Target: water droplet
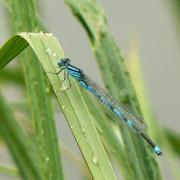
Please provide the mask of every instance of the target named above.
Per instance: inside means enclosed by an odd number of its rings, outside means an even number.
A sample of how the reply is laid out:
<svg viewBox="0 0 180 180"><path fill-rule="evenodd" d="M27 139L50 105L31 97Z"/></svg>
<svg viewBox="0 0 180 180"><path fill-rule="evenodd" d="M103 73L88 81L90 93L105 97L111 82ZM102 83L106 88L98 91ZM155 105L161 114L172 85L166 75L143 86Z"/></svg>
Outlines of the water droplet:
<svg viewBox="0 0 180 180"><path fill-rule="evenodd" d="M48 86L46 89L46 93L49 93L50 92L50 88Z"/></svg>
<svg viewBox="0 0 180 180"><path fill-rule="evenodd" d="M50 36L54 35L51 33L46 33L46 35L50 37Z"/></svg>
<svg viewBox="0 0 180 180"><path fill-rule="evenodd" d="M63 105L61 106L64 111L66 108L66 107L67 106Z"/></svg>
<svg viewBox="0 0 180 180"><path fill-rule="evenodd" d="M84 126L82 126L82 132L85 133L86 131L86 130Z"/></svg>
<svg viewBox="0 0 180 180"><path fill-rule="evenodd" d="M47 162L49 162L49 160L50 160L48 156L45 158L46 163Z"/></svg>
<svg viewBox="0 0 180 180"><path fill-rule="evenodd" d="M43 129L42 131L41 129L40 134L43 135L44 133Z"/></svg>
<svg viewBox="0 0 180 180"><path fill-rule="evenodd" d="M56 57L58 55L55 53L53 53L53 57Z"/></svg>
<svg viewBox="0 0 180 180"><path fill-rule="evenodd" d="M64 87L63 85L60 90L63 91L67 90L66 89L65 85Z"/></svg>
<svg viewBox="0 0 180 180"><path fill-rule="evenodd" d="M97 156L93 156L93 162L96 166L98 164L98 160Z"/></svg>
<svg viewBox="0 0 180 180"><path fill-rule="evenodd" d="M46 48L47 53L50 55L52 54L51 50L48 46L48 48Z"/></svg>
<svg viewBox="0 0 180 180"><path fill-rule="evenodd" d="M80 113L76 110L74 110L76 114Z"/></svg>
<svg viewBox="0 0 180 180"><path fill-rule="evenodd" d="M73 127L70 123L70 128L73 129Z"/></svg>

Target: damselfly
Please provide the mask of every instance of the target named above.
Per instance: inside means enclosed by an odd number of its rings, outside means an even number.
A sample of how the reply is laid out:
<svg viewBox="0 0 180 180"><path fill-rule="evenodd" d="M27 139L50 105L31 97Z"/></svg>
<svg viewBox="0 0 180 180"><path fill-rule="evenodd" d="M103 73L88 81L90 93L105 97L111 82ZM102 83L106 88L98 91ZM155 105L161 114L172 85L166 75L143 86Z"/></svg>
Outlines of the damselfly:
<svg viewBox="0 0 180 180"><path fill-rule="evenodd" d="M135 130L138 133L150 144L153 149L153 150L157 155L161 155L162 153L160 149L145 133L144 129L145 125L142 120L131 113L124 108L123 105L120 104L115 100L107 93L94 82L88 78L86 74L80 69L70 64L70 59L68 58L64 58L57 62L58 66L60 69L58 73L56 74L58 74L64 70L67 72L67 77L69 81L69 76L73 77L73 78L79 82L81 86L93 94L98 99L99 99L102 104L103 104L113 112L131 128Z"/></svg>

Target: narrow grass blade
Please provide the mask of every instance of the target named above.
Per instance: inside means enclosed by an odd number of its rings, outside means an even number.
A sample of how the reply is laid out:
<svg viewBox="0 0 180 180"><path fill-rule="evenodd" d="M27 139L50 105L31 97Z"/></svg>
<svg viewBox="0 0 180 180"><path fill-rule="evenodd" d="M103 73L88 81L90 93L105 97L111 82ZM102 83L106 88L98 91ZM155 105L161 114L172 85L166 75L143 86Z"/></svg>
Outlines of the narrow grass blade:
<svg viewBox="0 0 180 180"><path fill-rule="evenodd" d="M24 79L22 77L22 72L21 72L17 69L9 70L11 69L6 70L8 69L3 69L0 73L0 82L7 82L5 83L10 82L12 82L17 84L21 86L25 85L24 84Z"/></svg>
<svg viewBox="0 0 180 180"><path fill-rule="evenodd" d="M87 107L82 97L78 86L72 78L71 80L72 88L67 91L62 91L63 87L60 80L61 78L49 72L56 72L57 62L60 58L64 57L63 52L59 45L59 44L52 34L34 33L22 33L17 36L25 40L23 41L27 41L37 56L47 74L49 80L53 87L55 93L57 97L62 109L69 124L79 146L81 150L89 168L95 180L96 179L108 179L106 180L112 179L116 179L116 177L100 139L90 115ZM0 53L0 70L3 66L1 55L1 50ZM13 49L9 49L8 54L15 50L15 46ZM12 59L5 59L6 62L8 62ZM52 142L55 138L51 136Z"/></svg>
<svg viewBox="0 0 180 180"><path fill-rule="evenodd" d="M166 128L160 127L158 123L154 120L156 119L149 105L147 95L144 83L142 74L142 70L138 54L138 49L137 36L133 36L128 55L128 61L130 73L131 78L135 88L138 99L143 115L147 120L148 124L151 125L148 129L151 136L159 142L164 150L166 150L166 156L168 163L169 161L169 166L173 172L173 174L176 174L178 180L179 178L179 172L177 168L176 168L178 163L177 158L180 154L180 136L176 133Z"/></svg>
<svg viewBox="0 0 180 180"><path fill-rule="evenodd" d="M65 156L68 159L82 171L80 172L84 175L85 179L89 180L93 179L92 175L89 170L86 163L81 159L71 150L66 145L62 143L60 143L60 147L62 152Z"/></svg>
<svg viewBox="0 0 180 180"><path fill-rule="evenodd" d="M39 152L39 156L41 161L41 171L44 172L44 178L53 179L63 179L63 172L61 163L60 158L60 152L58 148L57 135L55 127L54 122L51 104L50 95L49 85L47 79L39 62L36 57L32 51L27 51L23 53L21 64L23 68L24 74L24 78L26 83L26 87L32 119L35 125L35 139L38 146L36 146ZM41 24L39 22L38 12L36 8L35 0L22 1L24 0L9 0L5 3L8 8L10 17L11 25L15 26L11 28L16 32L23 32L25 31L32 32L40 31Z"/></svg>
<svg viewBox="0 0 180 180"><path fill-rule="evenodd" d="M87 33L90 39L98 64L100 68L102 77L105 85L109 91L111 95L115 96L115 97L125 104L131 105L136 113L140 114L140 110L134 89L131 83L126 65L122 56L109 30L104 12L100 5L94 0L65 0L65 1L71 9L74 14L78 19L83 26ZM122 134L123 139L126 150L129 158L127 159L135 175L134 177L137 179L161 179L159 171L158 166L150 150L146 146L145 142L137 135L137 136L133 134L128 131L123 129Z"/></svg>
<svg viewBox="0 0 180 180"><path fill-rule="evenodd" d="M151 108L148 100L148 96L147 94L148 92L146 88L145 82L143 78L142 68L140 62L140 60L138 52L138 40L136 35L135 35L130 39L132 39L128 53L128 68L130 73L130 77L134 86L141 111L143 115L143 116L146 120L148 127L148 131L151 136L154 139L158 142L160 142L160 130L159 125Z"/></svg>
<svg viewBox="0 0 180 180"><path fill-rule="evenodd" d="M39 180L43 179L43 177L40 170L38 164L39 166L38 161L30 140L26 136L21 129L13 115L13 113L11 109L0 93L0 112L1 110L0 117L0 132L3 138L6 142L8 145L10 151L19 169L20 173L23 177L23 178L28 180L31 179Z"/></svg>
<svg viewBox="0 0 180 180"><path fill-rule="evenodd" d="M96 126L104 145L109 153L109 156L113 157L113 161L114 159L118 164L121 171L121 173L126 180L130 179L132 180L134 177L133 171L129 165L129 163L125 161L123 163L122 161L123 159L127 159L127 154L124 149L124 146L122 142L116 133L117 129L117 127L115 131L114 127L114 123L110 122L110 120L105 115L102 110L102 107L99 106L94 98L87 92L84 92L82 93L84 98L87 103L92 116L94 117ZM128 171L129 173L127 174L126 172Z"/></svg>
<svg viewBox="0 0 180 180"><path fill-rule="evenodd" d="M166 128L164 128L163 133L165 137L166 141L168 141L169 147L171 150L172 151L179 157L180 157L180 135L178 133L174 132L173 131Z"/></svg>
<svg viewBox="0 0 180 180"><path fill-rule="evenodd" d="M0 174L3 174L8 176L17 177L20 175L18 169L14 167L8 166L1 163L0 166Z"/></svg>

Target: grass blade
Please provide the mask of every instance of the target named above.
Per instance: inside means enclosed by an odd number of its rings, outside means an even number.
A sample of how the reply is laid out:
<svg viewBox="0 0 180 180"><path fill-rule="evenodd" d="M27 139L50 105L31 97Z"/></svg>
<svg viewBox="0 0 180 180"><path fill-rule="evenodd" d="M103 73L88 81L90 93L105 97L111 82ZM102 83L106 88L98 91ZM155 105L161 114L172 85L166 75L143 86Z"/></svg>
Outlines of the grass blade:
<svg viewBox="0 0 180 180"><path fill-rule="evenodd" d="M11 109L1 94L0 95L0 112L1 110L0 117L0 132L2 136L8 145L10 151L16 163L23 178L28 180L31 179L39 180L43 179L42 176L41 172L38 166L38 161L33 150L32 145L30 141L23 132L20 127L17 123L16 119L14 117Z"/></svg>
<svg viewBox="0 0 180 180"><path fill-rule="evenodd" d="M176 133L169 129L165 128L164 127L163 133L167 142L168 142L169 146L169 147L177 156L178 158L180 155L180 135L177 133Z"/></svg>
<svg viewBox="0 0 180 180"><path fill-rule="evenodd" d="M17 177L19 176L19 172L15 167L11 167L3 164L1 162L0 167L0 173L8 176Z"/></svg>
<svg viewBox="0 0 180 180"><path fill-rule="evenodd" d="M133 172L128 162L122 162L122 159L127 159L127 154L124 149L123 144L118 136L116 132L117 130L114 129L114 123L111 123L110 121L104 113L101 106L98 106L94 97L90 96L88 92L83 92L83 96L87 103L90 111L95 120L95 123L98 130L101 138L106 148L109 153L109 156L113 157L114 160L117 161L118 164L120 169L123 176L126 180L134 178L133 176ZM129 173L127 174L126 172L128 171Z"/></svg>
<svg viewBox="0 0 180 180"><path fill-rule="evenodd" d="M37 148L39 152L39 156L41 161L41 171L44 172L44 178L53 179L63 179L63 173L62 166L60 160L60 153L58 148L57 135L55 127L54 122L51 104L50 95L49 85L46 77L40 64L37 60L35 55L31 51L27 51L23 53L23 61L21 61L22 67L23 67L24 75L28 97L31 114L31 118L34 122L36 131L35 136L36 143L38 144ZM22 1L24 0L8 0L6 4L8 8L10 13L11 21L13 24L16 32L29 31L31 32L40 31L41 24L39 24L38 12L36 8L35 0Z"/></svg>
<svg viewBox="0 0 180 180"><path fill-rule="evenodd" d="M142 70L138 53L138 41L136 36L135 35L132 39L132 44L131 42L130 47L128 55L128 68L130 73L130 77L132 81L136 93L140 108L144 118L145 118L147 123L149 126L148 131L151 136L159 142L160 142L160 129L159 125L151 108L148 99L147 90L144 82Z"/></svg>
<svg viewBox="0 0 180 180"><path fill-rule="evenodd" d="M73 13L78 19L83 26L87 33L89 37L99 66L104 83L110 93L118 99L124 104L131 105L133 109L136 113L140 114L140 110L134 89L131 83L126 65L122 56L109 30L104 12L100 5L94 0L65 0L65 1L71 9ZM137 135L137 136L122 128L122 135L125 147L129 157L127 160L133 171L135 179L161 179L159 171L158 166L150 150L146 146L145 142Z"/></svg>
<svg viewBox="0 0 180 180"><path fill-rule="evenodd" d="M113 170L99 136L89 114L88 109L82 97L78 86L73 79L71 79L72 87L69 91L61 91L63 87L60 80L60 77L48 72L56 72L55 69L57 65L56 62L57 60L62 58L64 55L61 48L60 48L59 44L52 34L34 33L22 33L17 36L25 40L23 41L27 41L37 56L47 74L49 80L53 87L55 93L57 97L62 109L69 124L79 146L87 163L90 170L95 180L96 179L116 179L116 177ZM3 66L1 55L1 50L0 53L0 70ZM8 54L11 54L11 51L15 51L16 46L15 48L9 49ZM6 62L8 62L12 59L5 59ZM52 141L55 138L51 137ZM14 38L11 39L14 40Z"/></svg>

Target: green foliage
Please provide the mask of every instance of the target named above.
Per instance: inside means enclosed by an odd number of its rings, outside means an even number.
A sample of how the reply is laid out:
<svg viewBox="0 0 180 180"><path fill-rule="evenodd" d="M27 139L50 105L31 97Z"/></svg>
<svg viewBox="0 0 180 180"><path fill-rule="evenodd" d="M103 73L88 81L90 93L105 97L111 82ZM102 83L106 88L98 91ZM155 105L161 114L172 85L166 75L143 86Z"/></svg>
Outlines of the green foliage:
<svg viewBox="0 0 180 180"><path fill-rule="evenodd" d="M95 179L116 179L115 175L105 151L99 136L95 127L92 121L92 117L89 113L86 105L81 95L79 88L73 80L71 80L72 86L71 90L67 91L63 91L63 86L60 80L60 77L49 72L55 72L56 65L56 61L64 56L62 51L57 41L51 34L36 33L22 33L14 37L7 42L8 45L10 41L15 42L18 38L20 42L25 41L31 46L42 65L53 87L55 93L63 111L67 120L76 139L92 174ZM6 55L4 59L0 57L0 68L2 68L14 57ZM0 52L5 51L9 48L8 55L16 51L16 47L10 48L5 44L2 48ZM53 142L55 137L52 132L51 135L49 145L50 147ZM51 165L50 163L51 159L48 159L49 165ZM54 163L53 167L57 168ZM4 60L7 63L3 63ZM41 146L41 144L38 145Z"/></svg>
<svg viewBox="0 0 180 180"><path fill-rule="evenodd" d="M106 19L104 11L101 7L96 1L92 0L84 0L83 2L80 0L65 0L65 1L71 9L74 14L78 19L81 23L85 29L90 39L101 73L104 83L106 87L112 95L119 99L123 104L129 105L133 108L134 112L140 114L140 110L133 86L132 86L128 71L126 65L122 56L108 28ZM134 135L134 133L129 131L121 126L121 132L125 148L127 153L126 160L133 171L134 176L130 178L141 179L161 179L157 164L151 152L146 146L144 142L138 135ZM126 173L128 173L128 169ZM124 161L124 159L121 160Z"/></svg>
<svg viewBox="0 0 180 180"><path fill-rule="evenodd" d="M111 120L113 120L107 117L102 109L96 101L94 101L94 97L90 96L89 93L83 92L83 96L87 104L88 104L89 110L94 118L96 126L103 143L104 144L109 155L110 156L116 161L120 169L122 174L125 179L132 179L134 178L132 169L127 161L121 161L127 158L126 155L126 153L121 140L117 133L119 130L117 125L114 125Z"/></svg>
<svg viewBox="0 0 180 180"><path fill-rule="evenodd" d="M164 128L163 134L164 132L164 137L168 142L170 149L178 156L176 157L180 156L180 135L177 133L173 132L173 131L166 128Z"/></svg>
<svg viewBox="0 0 180 180"><path fill-rule="evenodd" d="M42 176L40 169L38 169L38 162L35 155L36 155L33 151L32 145L30 139L28 139L21 129L19 125L13 115L13 113L6 101L4 99L2 95L0 93L0 112L1 110L0 117L0 132L2 136L8 145L11 153L19 168L20 172L24 178L25 179L39 179L39 180L43 179Z"/></svg>
<svg viewBox="0 0 180 180"><path fill-rule="evenodd" d="M58 147L56 131L52 112L50 96L49 86L45 75L40 64L37 60L35 55L31 51L27 51L20 57L23 59L21 62L24 74L24 78L26 83L26 87L31 115L30 119L34 121L36 134L34 138L38 146L34 146L37 148L39 157L40 156L41 170L46 178L53 179L58 178L63 179L63 173L60 161L60 153ZM5 2L9 12L9 18L12 27L15 32L21 32L25 31L32 32L40 31L41 24L39 24L38 13L35 2L34 0L25 1L21 0L9 0ZM23 41L23 42L19 44L17 39L15 42L17 46L23 46L17 48L20 50L27 46L27 42ZM20 53L17 50L16 54ZM51 146L48 145L51 144Z"/></svg>
<svg viewBox="0 0 180 180"><path fill-rule="evenodd" d="M64 179L64 173L62 168L55 125L51 105L51 97L52 93L48 81L48 79L55 93L57 99L85 160L89 170L84 164L77 162L84 173L85 178L90 179L105 179L109 180L118 179L118 175L115 174L111 161L116 162L123 178L127 180L161 179L158 165L150 149L138 135L124 127L122 122L119 126L112 121L112 115L103 109L90 93L80 90L79 86L74 79L70 79L72 85L70 89L66 91L66 87L63 80L62 74L56 75L57 70L57 60L63 58L64 54L60 46L55 37L51 33L20 33L14 36L1 47L0 52L0 70L2 69L0 80L4 82L8 81L14 82L24 88L24 78L26 83L26 89L28 96L28 102L21 109L23 112L28 111L26 118L32 120L28 122L32 129L31 138L26 130L22 128L20 120L14 114L18 108L9 104L0 93L0 131L2 138L7 144L11 154L16 164L18 169L0 165L0 172L12 176L17 176L21 175L24 179ZM175 156L179 156L179 135L167 129L160 130L155 120L145 96L144 84L136 84L132 85L132 79L136 77L129 73L125 62L109 30L106 18L105 13L100 5L96 0L64 0L83 26L88 35L99 66L104 83L110 94L124 104L132 107L135 112L144 116L152 126L157 126L151 129L150 134L156 138L158 136L164 147L168 147ZM34 0L25 1L21 0L8 0L4 2L8 10L11 23L15 32L39 32L43 27L47 27L42 22L35 5ZM25 48L26 50L20 56L23 73L20 68L13 70L6 69L5 67L11 60L19 55ZM68 155L73 158L71 153Z"/></svg>
<svg viewBox="0 0 180 180"><path fill-rule="evenodd" d="M14 177L19 175L19 172L16 168L7 166L8 165L0 164L0 172L1 174L5 174L10 176L14 176Z"/></svg>

